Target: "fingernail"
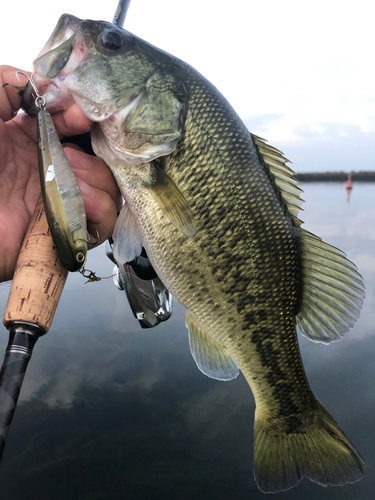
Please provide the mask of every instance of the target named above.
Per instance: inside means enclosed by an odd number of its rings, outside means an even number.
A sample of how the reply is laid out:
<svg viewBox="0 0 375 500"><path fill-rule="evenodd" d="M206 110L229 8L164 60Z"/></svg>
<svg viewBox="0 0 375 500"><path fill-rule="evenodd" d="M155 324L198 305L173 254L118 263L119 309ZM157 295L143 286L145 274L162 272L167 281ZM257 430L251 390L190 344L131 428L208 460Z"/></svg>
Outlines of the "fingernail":
<svg viewBox="0 0 375 500"><path fill-rule="evenodd" d="M66 148L65 152L70 161L76 165L79 169L88 170L92 168L93 157L87 154L78 146L69 143L64 147Z"/></svg>
<svg viewBox="0 0 375 500"><path fill-rule="evenodd" d="M64 142L66 143L62 143L62 145L64 149L67 148L74 149L79 151L84 152L84 151L81 147L74 143Z"/></svg>
<svg viewBox="0 0 375 500"><path fill-rule="evenodd" d="M95 194L95 188L94 188L85 182L81 180L78 180L79 185L82 195L88 198L93 198Z"/></svg>

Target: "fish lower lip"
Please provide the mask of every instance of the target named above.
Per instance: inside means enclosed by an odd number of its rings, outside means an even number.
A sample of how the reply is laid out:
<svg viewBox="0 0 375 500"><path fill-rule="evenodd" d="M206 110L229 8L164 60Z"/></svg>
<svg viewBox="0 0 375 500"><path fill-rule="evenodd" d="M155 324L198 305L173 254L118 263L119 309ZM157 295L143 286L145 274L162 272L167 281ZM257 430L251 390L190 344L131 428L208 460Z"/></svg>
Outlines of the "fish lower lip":
<svg viewBox="0 0 375 500"><path fill-rule="evenodd" d="M43 95L47 93L50 89L52 86L54 89L58 89L58 86L52 81L48 81L50 82L46 82L43 84L38 86L38 89L41 95Z"/></svg>
<svg viewBox="0 0 375 500"><path fill-rule="evenodd" d="M33 73L32 77L35 85L38 91L38 95L42 96L46 100L46 105L50 110L56 111L56 106L52 105L56 95L59 90L57 85L51 81L47 81L39 75L37 73ZM36 115L39 111L39 107L35 103L36 96L34 90L27 88L22 98L21 105L22 109L28 114L32 115Z"/></svg>
<svg viewBox="0 0 375 500"><path fill-rule="evenodd" d="M59 86L55 83L51 81L45 82L39 85L38 84L38 88L40 95L44 97L46 101L46 105L47 109L51 112L55 112L62 109L66 109L70 104L63 104L65 105L60 104L60 99L56 103L56 96L60 90Z"/></svg>

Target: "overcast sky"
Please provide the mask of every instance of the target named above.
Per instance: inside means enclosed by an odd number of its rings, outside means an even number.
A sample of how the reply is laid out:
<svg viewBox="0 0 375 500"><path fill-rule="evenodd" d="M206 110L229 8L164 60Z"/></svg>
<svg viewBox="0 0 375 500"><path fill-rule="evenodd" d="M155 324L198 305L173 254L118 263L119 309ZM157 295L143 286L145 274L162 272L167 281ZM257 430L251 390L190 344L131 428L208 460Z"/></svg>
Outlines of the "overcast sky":
<svg viewBox="0 0 375 500"><path fill-rule="evenodd" d="M259 134L284 152L293 163L295 171L375 169L375 73L373 59L375 40L373 25L373 6L369 0L350 2L331 0L304 2L293 0L262 1L240 0L225 1L203 0L132 0L125 25L128 30L191 64L215 84L231 103L252 132ZM88 0L56 2L42 0L38 2L23 2L23 6L9 2L1 7L0 33L1 63L31 69L33 61L47 40L61 14L65 12L84 18L112 20L118 0L94 2Z"/></svg>

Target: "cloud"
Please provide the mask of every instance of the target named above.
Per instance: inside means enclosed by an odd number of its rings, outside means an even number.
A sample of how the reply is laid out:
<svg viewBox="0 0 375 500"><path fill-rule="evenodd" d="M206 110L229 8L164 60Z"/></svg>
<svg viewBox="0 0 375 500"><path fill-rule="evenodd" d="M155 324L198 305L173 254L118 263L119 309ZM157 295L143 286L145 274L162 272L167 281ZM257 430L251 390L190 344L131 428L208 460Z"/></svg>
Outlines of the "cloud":
<svg viewBox="0 0 375 500"><path fill-rule="evenodd" d="M320 124L322 130L319 130L315 127L301 126L294 128L294 132L302 141L281 145L288 149L288 154L292 158L297 172L310 171L370 171L375 169L375 132L363 132L358 125L344 125L340 123Z"/></svg>
<svg viewBox="0 0 375 500"><path fill-rule="evenodd" d="M286 117L288 115L279 113L275 113L273 114L263 114L253 115L244 119L244 123L251 132L257 135L259 133L268 130L269 126L276 121L280 120Z"/></svg>
<svg viewBox="0 0 375 500"><path fill-rule="evenodd" d="M328 171L375 170L375 130L365 130L360 123L344 123L340 121L331 121L299 122L297 117L284 114L266 114L264 115L256 115L245 120L246 125L250 131L265 138L274 146L283 151L287 158L291 160L293 164L292 168L297 172ZM371 121L375 126L375 120Z"/></svg>

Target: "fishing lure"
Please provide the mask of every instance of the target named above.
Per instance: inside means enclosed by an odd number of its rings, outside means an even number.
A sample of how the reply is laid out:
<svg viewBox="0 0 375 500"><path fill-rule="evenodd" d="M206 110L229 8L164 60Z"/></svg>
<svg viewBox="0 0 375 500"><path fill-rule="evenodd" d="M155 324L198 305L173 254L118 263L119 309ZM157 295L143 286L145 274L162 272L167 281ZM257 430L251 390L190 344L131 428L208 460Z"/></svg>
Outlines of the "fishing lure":
<svg viewBox="0 0 375 500"><path fill-rule="evenodd" d="M20 71L16 71L28 77L36 95L35 104L39 109L37 116L38 134L38 163L43 200L50 232L59 257L65 268L72 272L80 270L85 262L87 254L87 228L85 207L79 186L59 139L50 114L45 108L45 99L39 93L31 77Z"/></svg>

